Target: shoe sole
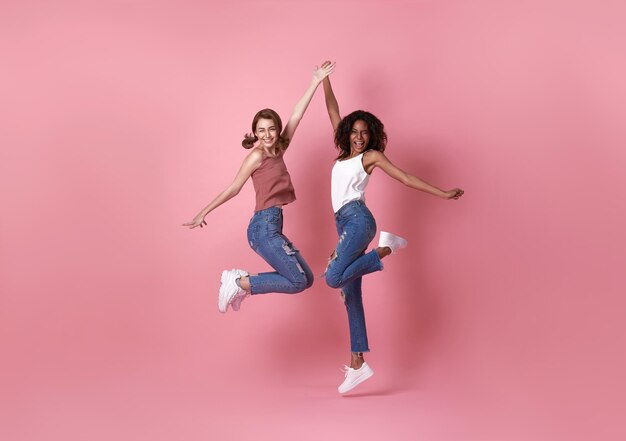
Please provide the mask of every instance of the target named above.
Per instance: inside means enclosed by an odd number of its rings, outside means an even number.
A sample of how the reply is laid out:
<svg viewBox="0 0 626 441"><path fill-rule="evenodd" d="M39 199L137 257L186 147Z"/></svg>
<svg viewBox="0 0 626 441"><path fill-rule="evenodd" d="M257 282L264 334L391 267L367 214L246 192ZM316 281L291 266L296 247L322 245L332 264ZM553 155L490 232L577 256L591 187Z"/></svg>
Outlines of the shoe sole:
<svg viewBox="0 0 626 441"><path fill-rule="evenodd" d="M226 313L228 308L229 303L227 298L226 300L226 295L224 291L225 284L225 280L227 277L229 270L223 270L221 277L221 282L218 299L218 308L221 313Z"/></svg>

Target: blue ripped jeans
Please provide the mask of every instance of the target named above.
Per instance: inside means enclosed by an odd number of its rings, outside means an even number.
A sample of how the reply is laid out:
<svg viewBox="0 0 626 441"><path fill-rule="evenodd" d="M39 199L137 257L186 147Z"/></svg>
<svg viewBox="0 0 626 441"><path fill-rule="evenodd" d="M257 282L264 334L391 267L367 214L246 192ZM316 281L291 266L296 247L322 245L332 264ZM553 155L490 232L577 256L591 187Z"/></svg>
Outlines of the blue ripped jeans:
<svg viewBox="0 0 626 441"><path fill-rule="evenodd" d="M256 276L249 276L251 295L269 293L298 293L310 287L313 283L313 275L308 265L289 239L282 234L283 222L283 213L281 207L272 207L255 212L249 224L247 233L250 247L277 271L260 273Z"/></svg>
<svg viewBox="0 0 626 441"><path fill-rule="evenodd" d="M367 253L364 252L376 234L376 221L363 201L352 201L342 207L335 215L336 224L339 240L334 257L330 262L325 275L327 284L333 288L341 288L348 316L351 346L351 352L369 352L361 288L362 276L382 269L383 265L375 249Z"/></svg>

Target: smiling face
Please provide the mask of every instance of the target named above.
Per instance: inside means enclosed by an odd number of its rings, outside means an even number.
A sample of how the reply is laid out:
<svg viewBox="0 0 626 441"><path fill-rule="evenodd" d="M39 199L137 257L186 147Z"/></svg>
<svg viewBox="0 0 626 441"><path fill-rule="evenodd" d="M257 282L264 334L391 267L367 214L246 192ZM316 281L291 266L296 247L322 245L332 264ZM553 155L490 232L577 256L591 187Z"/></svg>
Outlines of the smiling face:
<svg viewBox="0 0 626 441"><path fill-rule="evenodd" d="M350 134L350 142L351 156L355 156L362 153L366 150L369 143L370 138L370 134L368 126L363 120L356 120L353 125Z"/></svg>
<svg viewBox="0 0 626 441"><path fill-rule="evenodd" d="M387 137L385 132L383 123L374 115L369 112L361 110L357 110L342 118L335 131L334 142L336 147L340 152L336 160L342 160L354 157L368 150L376 150L382 152L386 149Z"/></svg>
<svg viewBox="0 0 626 441"><path fill-rule="evenodd" d="M261 147L268 148L272 148L275 144L279 137L278 128L277 124L271 119L261 118L257 122L255 130L255 134L261 143Z"/></svg>

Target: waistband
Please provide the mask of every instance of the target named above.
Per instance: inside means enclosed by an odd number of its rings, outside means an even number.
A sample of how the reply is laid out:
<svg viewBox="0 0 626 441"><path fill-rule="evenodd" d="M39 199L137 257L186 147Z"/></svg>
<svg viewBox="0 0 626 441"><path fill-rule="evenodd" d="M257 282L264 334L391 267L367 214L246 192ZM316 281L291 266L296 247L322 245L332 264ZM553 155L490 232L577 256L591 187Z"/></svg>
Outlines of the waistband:
<svg viewBox="0 0 626 441"><path fill-rule="evenodd" d="M282 207L278 207L274 206L273 207L269 207L261 210L255 211L252 218L256 217L261 216L265 214L275 214L277 215L282 214Z"/></svg>
<svg viewBox="0 0 626 441"><path fill-rule="evenodd" d="M367 209L365 202L362 200L355 200L349 202L341 207L335 214L335 218L339 218L342 216L359 207L364 207Z"/></svg>

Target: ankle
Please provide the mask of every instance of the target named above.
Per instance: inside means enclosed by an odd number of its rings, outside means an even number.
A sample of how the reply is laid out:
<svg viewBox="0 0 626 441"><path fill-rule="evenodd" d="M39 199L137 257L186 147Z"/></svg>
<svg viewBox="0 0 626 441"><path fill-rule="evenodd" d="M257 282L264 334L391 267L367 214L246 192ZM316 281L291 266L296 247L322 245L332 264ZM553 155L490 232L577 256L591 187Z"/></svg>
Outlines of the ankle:
<svg viewBox="0 0 626 441"><path fill-rule="evenodd" d="M387 246L383 246L385 247L377 247L376 250L377 253L380 259L381 259L391 254L392 252L391 248Z"/></svg>
<svg viewBox="0 0 626 441"><path fill-rule="evenodd" d="M247 292L250 292L249 276L241 276L240 278L236 279L236 282L239 287L243 290Z"/></svg>
<svg viewBox="0 0 626 441"><path fill-rule="evenodd" d="M381 230L379 240L378 247L387 247L391 249L391 253L396 253L400 249L406 247L408 243L406 239L391 233L383 231Z"/></svg>
<svg viewBox="0 0 626 441"><path fill-rule="evenodd" d="M351 362L350 368L354 369L360 369L362 366L364 362L363 354L364 353L361 352L357 353L352 353Z"/></svg>

